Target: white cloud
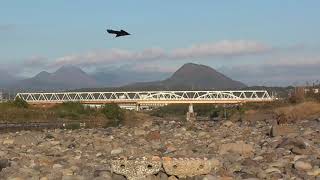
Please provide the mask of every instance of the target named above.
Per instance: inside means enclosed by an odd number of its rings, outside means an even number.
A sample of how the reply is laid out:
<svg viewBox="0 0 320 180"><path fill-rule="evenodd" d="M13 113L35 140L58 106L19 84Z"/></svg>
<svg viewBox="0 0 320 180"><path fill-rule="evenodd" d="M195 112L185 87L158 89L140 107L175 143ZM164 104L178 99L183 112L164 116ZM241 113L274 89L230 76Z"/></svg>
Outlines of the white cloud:
<svg viewBox="0 0 320 180"><path fill-rule="evenodd" d="M234 41L233 41L226 40L215 43L210 43L204 44L194 45L189 48L182 48L173 50L171 54L172 57L180 59L181 58L198 58L202 57L223 56L234 56L247 55L261 53L271 50L271 47L259 42L242 40Z"/></svg>
<svg viewBox="0 0 320 180"><path fill-rule="evenodd" d="M242 40L234 41L225 40L219 42L213 43L209 43L194 45L189 48L178 48L171 51L166 51L160 48L151 48L145 49L141 51L130 51L122 49L113 49L101 50L93 51L82 54L74 54L61 57L55 60L50 66L60 66L68 64L82 66L93 66L104 65L112 63L125 62L131 62L163 60L178 59L201 58L207 57L222 56L238 56L249 55L267 52L272 49L272 48L262 43L251 41Z"/></svg>
<svg viewBox="0 0 320 180"><path fill-rule="evenodd" d="M239 80L250 85L257 85L282 86L304 84L308 81L313 82L320 80L320 71L319 73L320 65L320 56L307 56L295 56L279 57L275 57L269 61L266 61L266 63L254 64L243 64L235 65L228 67L224 67L220 69L221 72L233 78L234 79Z"/></svg>
<svg viewBox="0 0 320 180"><path fill-rule="evenodd" d="M93 51L83 54L78 54L70 55L58 58L52 65L53 66L59 66L69 64L73 65L86 66L90 66L105 65L111 63L115 63L124 61L128 62L132 61L155 60L165 57L165 53L162 49L158 48L150 48L139 52L135 52L121 49L111 49L107 50Z"/></svg>
<svg viewBox="0 0 320 180"><path fill-rule="evenodd" d="M47 65L48 62L47 61L48 59L44 57L40 56L32 56L32 57L25 59L25 61L23 63L24 66L29 68L33 68L42 67L46 65Z"/></svg>

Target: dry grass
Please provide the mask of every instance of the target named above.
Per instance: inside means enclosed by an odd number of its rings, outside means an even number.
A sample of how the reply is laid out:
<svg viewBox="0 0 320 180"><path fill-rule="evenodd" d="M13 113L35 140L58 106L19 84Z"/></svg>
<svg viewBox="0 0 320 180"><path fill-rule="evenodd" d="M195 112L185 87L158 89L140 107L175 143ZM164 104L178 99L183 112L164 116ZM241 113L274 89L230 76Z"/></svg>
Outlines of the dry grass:
<svg viewBox="0 0 320 180"><path fill-rule="evenodd" d="M284 116L288 121L292 121L308 119L312 119L316 118L320 116L320 103L314 102L305 102L303 103L297 104L295 105L291 105L284 107L277 108L273 111L279 116Z"/></svg>
<svg viewBox="0 0 320 180"><path fill-rule="evenodd" d="M236 120L240 118L240 116L243 121L247 121L251 122L267 120L276 119L280 124L285 123L292 123L298 120L307 120L314 119L320 117L320 103L310 101L297 104L284 104L280 106L277 105L273 106L268 106L261 108L247 108L247 109L244 114L240 115L239 113L235 113L231 118L231 120Z"/></svg>
<svg viewBox="0 0 320 180"><path fill-rule="evenodd" d="M149 120L153 118L151 117L150 116L150 115L143 113L132 111L126 111L124 116L124 120L123 122L125 126L134 127L142 126L146 121L151 121Z"/></svg>

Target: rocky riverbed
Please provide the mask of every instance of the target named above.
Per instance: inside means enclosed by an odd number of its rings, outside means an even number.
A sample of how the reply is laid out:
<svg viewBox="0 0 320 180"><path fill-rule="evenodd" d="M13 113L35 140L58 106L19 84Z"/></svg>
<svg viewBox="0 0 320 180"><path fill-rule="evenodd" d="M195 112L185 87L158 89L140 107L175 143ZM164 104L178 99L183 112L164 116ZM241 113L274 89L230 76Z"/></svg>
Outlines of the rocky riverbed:
<svg viewBox="0 0 320 180"><path fill-rule="evenodd" d="M320 120L301 120L291 124L275 124L273 120L247 123L225 121L217 122L198 122L193 125L160 119L147 121L138 127L125 127L101 129L55 130L31 131L23 131L12 133L0 133L0 179L13 179L17 180L34 179L40 180L53 179L91 179L126 179L123 174L115 172L112 166L112 160L120 159L140 161L145 158L158 159L160 170L142 179L205 179L209 180L218 179L320 179ZM164 167L167 158L178 161L179 166L185 166L180 162L184 162L189 169L198 162L208 162L209 169L203 170L204 174L194 174L190 177L174 174ZM201 169L207 168L200 164Z"/></svg>

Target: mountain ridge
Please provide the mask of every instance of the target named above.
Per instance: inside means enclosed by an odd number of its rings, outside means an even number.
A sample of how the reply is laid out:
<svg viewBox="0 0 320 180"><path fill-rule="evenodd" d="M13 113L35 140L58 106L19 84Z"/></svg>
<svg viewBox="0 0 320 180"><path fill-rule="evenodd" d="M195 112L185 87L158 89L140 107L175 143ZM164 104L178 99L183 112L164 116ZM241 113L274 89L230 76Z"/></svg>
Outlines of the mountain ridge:
<svg viewBox="0 0 320 180"><path fill-rule="evenodd" d="M138 89L141 88L152 87L158 89L217 89L238 89L247 87L246 85L238 81L233 80L212 68L208 66L199 64L191 63L187 63L182 66L175 72L174 72L172 76L164 80L160 81L136 83L125 86L127 88L134 89L134 88Z"/></svg>
<svg viewBox="0 0 320 180"><path fill-rule="evenodd" d="M82 70L81 69L74 66L62 66L62 67L55 71L56 72L51 73L44 71L42 71L33 77L18 81L18 82L13 85L14 88L18 88L23 89L23 88L28 89L51 90L52 89L68 89L85 88L94 87L98 86L98 85L97 81Z"/></svg>
<svg viewBox="0 0 320 180"><path fill-rule="evenodd" d="M139 82L138 78L130 76L130 72L126 77L119 77L119 73L115 74L111 72L98 73L94 74L88 74L80 68L73 66L63 66L54 72L50 73L46 71L42 71L34 76L17 82L12 86L16 89L33 90L63 90L86 89L105 89L142 90L209 90L232 89L239 89L247 86L241 82L235 81L212 68L208 66L194 63L187 63L182 66L170 76L161 80ZM138 81L135 83L128 83L127 85L113 86L110 84L116 84L124 81L124 80ZM141 75L140 73L140 80L142 80ZM111 87L109 88L101 88L103 87Z"/></svg>

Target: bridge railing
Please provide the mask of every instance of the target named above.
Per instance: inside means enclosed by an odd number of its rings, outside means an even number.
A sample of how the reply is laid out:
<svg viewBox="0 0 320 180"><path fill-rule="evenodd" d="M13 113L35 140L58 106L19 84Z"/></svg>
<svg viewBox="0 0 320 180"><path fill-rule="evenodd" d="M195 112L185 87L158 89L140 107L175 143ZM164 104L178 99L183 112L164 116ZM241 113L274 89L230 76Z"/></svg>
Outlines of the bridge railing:
<svg viewBox="0 0 320 180"><path fill-rule="evenodd" d="M208 103L212 102L212 103L220 101L229 101L231 100L235 102L256 102L273 101L275 97L271 97L267 91L261 90L250 90L248 91L145 91L123 92L61 92L47 93L49 92L41 93L18 93L16 96L30 103L52 103L75 102L80 102L85 103L85 102L108 103L113 102L117 103L126 102L146 102L150 101L155 102L159 102L165 101L169 103L172 102L188 102L186 101L194 102L192 101L202 102L206 101Z"/></svg>

